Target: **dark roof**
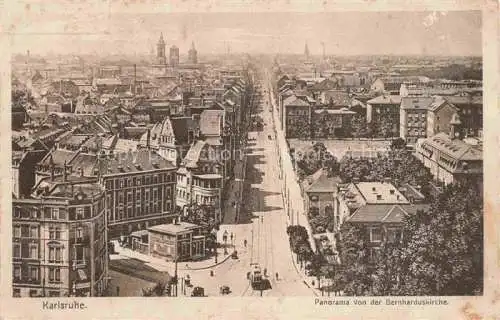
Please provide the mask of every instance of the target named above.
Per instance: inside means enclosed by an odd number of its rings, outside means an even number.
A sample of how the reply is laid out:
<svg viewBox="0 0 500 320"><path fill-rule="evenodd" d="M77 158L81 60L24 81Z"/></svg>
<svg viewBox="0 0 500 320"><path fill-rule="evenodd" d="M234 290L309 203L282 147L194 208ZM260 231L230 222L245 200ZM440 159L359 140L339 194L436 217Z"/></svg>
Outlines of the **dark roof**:
<svg viewBox="0 0 500 320"><path fill-rule="evenodd" d="M93 173L97 169L103 175L110 175L124 173L129 173L154 170L163 169L175 169L176 167L169 161L165 159L153 151L143 150L130 151L125 157L124 155L114 158L108 157L98 160L92 170Z"/></svg>
<svg viewBox="0 0 500 320"><path fill-rule="evenodd" d="M64 150L56 149L49 153L41 160L39 164L41 165L45 165L49 166L52 162L55 166L60 166L64 165L65 161L68 164L77 154L77 152Z"/></svg>
<svg viewBox="0 0 500 320"><path fill-rule="evenodd" d="M429 209L429 205L418 204L416 205L396 205L374 204L370 204L361 207L354 212L352 216L349 217L347 221L351 223L402 223L404 218L406 215L415 214L419 210L424 210L424 211Z"/></svg>

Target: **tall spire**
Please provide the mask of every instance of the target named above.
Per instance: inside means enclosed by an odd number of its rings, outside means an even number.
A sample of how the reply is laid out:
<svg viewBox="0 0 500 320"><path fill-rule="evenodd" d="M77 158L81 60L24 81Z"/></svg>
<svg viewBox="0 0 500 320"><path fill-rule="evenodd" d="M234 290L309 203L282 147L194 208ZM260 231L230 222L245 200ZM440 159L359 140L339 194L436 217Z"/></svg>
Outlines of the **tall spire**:
<svg viewBox="0 0 500 320"><path fill-rule="evenodd" d="M304 54L307 59L308 59L310 54L307 41L306 41L305 45Z"/></svg>
<svg viewBox="0 0 500 320"><path fill-rule="evenodd" d="M160 38L158 43L161 44L165 44L163 36L163 33L161 32Z"/></svg>
<svg viewBox="0 0 500 320"><path fill-rule="evenodd" d="M192 41L191 48L191 50L196 50L195 47L194 41Z"/></svg>

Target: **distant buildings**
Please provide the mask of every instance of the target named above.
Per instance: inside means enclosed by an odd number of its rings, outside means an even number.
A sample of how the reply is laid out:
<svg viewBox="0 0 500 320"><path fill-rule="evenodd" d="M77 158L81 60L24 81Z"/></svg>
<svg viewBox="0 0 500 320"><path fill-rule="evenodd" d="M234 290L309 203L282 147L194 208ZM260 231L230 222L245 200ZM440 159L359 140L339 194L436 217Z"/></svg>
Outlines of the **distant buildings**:
<svg viewBox="0 0 500 320"><path fill-rule="evenodd" d="M173 45L170 49L169 61L171 67L176 68L179 64L180 59L179 54L179 49L177 46Z"/></svg>
<svg viewBox="0 0 500 320"><path fill-rule="evenodd" d="M196 51L194 43L193 41L190 49L188 52L188 63L193 64L197 64L198 62L197 49Z"/></svg>

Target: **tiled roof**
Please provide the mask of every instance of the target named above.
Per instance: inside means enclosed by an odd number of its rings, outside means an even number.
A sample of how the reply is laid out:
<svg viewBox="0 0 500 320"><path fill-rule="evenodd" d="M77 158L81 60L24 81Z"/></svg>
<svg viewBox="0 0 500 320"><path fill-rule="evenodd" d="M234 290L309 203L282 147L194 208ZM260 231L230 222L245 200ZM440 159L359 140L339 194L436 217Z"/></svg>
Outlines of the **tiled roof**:
<svg viewBox="0 0 500 320"><path fill-rule="evenodd" d="M361 207L354 212L352 216L347 219L347 222L354 223L402 223L405 216L412 214L414 214L419 210L424 210L424 211L429 209L428 205L381 205L376 204L370 205L370 204Z"/></svg>
<svg viewBox="0 0 500 320"><path fill-rule="evenodd" d="M99 171L101 175L110 175L126 173L130 173L163 169L175 169L176 167L169 161L160 156L156 152L145 150L136 150L123 155L103 158L98 160L92 168L92 172Z"/></svg>
<svg viewBox="0 0 500 320"><path fill-rule="evenodd" d="M207 143L204 141L199 140L192 144L186 155L184 159L184 162L187 167L196 167L199 160L200 160L200 156L203 149Z"/></svg>
<svg viewBox="0 0 500 320"><path fill-rule="evenodd" d="M52 162L56 166L63 166L65 161L68 165L72 159L77 155L77 152L62 150L56 149L49 153L41 160L39 164L41 165L45 165L49 166Z"/></svg>
<svg viewBox="0 0 500 320"><path fill-rule="evenodd" d="M447 134L443 133L438 134L425 140L422 142L422 146L428 145L431 147L441 151L454 159L459 160L474 161L478 161L483 159L482 151L478 148L474 146L457 139L451 140Z"/></svg>

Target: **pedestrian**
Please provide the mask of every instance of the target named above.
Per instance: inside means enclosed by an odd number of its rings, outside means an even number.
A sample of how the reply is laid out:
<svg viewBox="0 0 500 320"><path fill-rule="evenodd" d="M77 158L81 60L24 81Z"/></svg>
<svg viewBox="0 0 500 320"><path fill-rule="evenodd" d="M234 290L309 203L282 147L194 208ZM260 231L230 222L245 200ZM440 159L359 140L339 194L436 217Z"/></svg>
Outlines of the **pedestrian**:
<svg viewBox="0 0 500 320"><path fill-rule="evenodd" d="M264 276L267 276L267 268L264 268Z"/></svg>
<svg viewBox="0 0 500 320"><path fill-rule="evenodd" d="M247 245L247 241L245 238L244 242L244 246L246 249Z"/></svg>
<svg viewBox="0 0 500 320"><path fill-rule="evenodd" d="M277 271L275 275L277 281L279 279L278 274L278 273Z"/></svg>
<svg viewBox="0 0 500 320"><path fill-rule="evenodd" d="M231 232L230 236L231 242L233 240L233 236L234 236L232 232Z"/></svg>

